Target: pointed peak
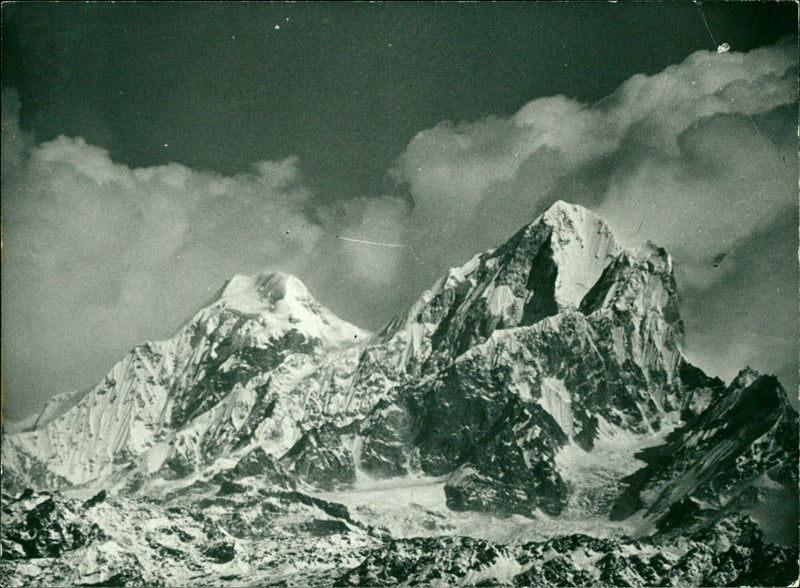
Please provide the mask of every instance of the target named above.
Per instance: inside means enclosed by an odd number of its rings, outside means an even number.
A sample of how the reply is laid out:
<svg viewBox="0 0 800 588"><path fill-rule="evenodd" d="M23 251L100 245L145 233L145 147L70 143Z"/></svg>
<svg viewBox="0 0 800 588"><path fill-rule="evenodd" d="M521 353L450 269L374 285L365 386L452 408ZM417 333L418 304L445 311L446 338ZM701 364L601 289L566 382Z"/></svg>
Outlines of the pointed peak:
<svg viewBox="0 0 800 588"><path fill-rule="evenodd" d="M563 212L568 214L573 213L580 211L590 212L585 208L581 206L571 203L559 199L549 206L545 213L545 214L552 213Z"/></svg>
<svg viewBox="0 0 800 588"><path fill-rule="evenodd" d="M561 200L557 200L536 220L552 226L553 222L559 225L578 222L588 219L605 222L587 208Z"/></svg>
<svg viewBox="0 0 800 588"><path fill-rule="evenodd" d="M766 389L777 397L782 408L792 414L796 414L797 410L792 404L790 400L789 395L777 377L772 374L761 374L748 366L740 372L731 384L731 388L741 385L745 393L750 392L755 389Z"/></svg>
<svg viewBox="0 0 800 588"><path fill-rule="evenodd" d="M635 249L627 250L623 253L630 265L645 264L649 273L658 273L670 275L673 273L673 261L671 255L662 247L648 241L646 244Z"/></svg>
<svg viewBox="0 0 800 588"><path fill-rule="evenodd" d="M797 410L793 407L785 390L775 375L758 375L742 389L736 390L741 401L753 405L752 410L746 411L751 416L759 410L768 410L787 415L791 418L797 418ZM746 370L748 378L758 373L748 368L740 373L740 377ZM738 375L734 383L740 378Z"/></svg>
<svg viewBox="0 0 800 588"><path fill-rule="evenodd" d="M549 231L548 246L555 269L554 299L559 310L574 309L578 308L582 299L601 275L604 269L620 252L621 248L607 223L600 217L584 207L559 200L548 208L530 227L530 232L534 233L544 227Z"/></svg>
<svg viewBox="0 0 800 588"><path fill-rule="evenodd" d="M610 227L605 220L590 210L582 206L558 200L526 227L526 233L533 233L544 227L549 228L554 245L563 245L569 242L575 241L580 244L587 240L593 241L598 238L613 244L613 249L619 249Z"/></svg>
<svg viewBox="0 0 800 588"><path fill-rule="evenodd" d="M768 406L781 411L796 418L797 411L792 404L786 391L776 376L767 374L761 374L749 366L741 370L728 386L718 397L734 403L748 402L756 406L760 409Z"/></svg>

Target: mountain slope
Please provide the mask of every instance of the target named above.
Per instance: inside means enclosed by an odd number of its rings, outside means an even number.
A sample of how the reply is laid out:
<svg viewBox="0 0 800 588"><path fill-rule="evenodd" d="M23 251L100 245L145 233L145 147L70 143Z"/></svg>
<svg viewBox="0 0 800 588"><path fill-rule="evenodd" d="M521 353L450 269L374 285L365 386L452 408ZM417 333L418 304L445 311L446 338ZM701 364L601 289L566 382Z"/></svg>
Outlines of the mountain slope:
<svg viewBox="0 0 800 588"><path fill-rule="evenodd" d="M48 404L32 430L4 436L4 467L11 469L28 485L52 488L115 480L122 473L129 477L132 464L139 474L149 475L164 467L164 475L180 476L194 470L195 460L203 464L247 422L248 409L265 404L258 387L274 379L273 387L286 386L318 369L329 355L340 354L367 341L369 334L341 320L314 300L300 281L283 273L267 273L254 277L236 276L227 283L214 303L198 312L172 339L139 345L117 364L100 384L77 400L73 397L59 415Z"/></svg>
<svg viewBox="0 0 800 588"><path fill-rule="evenodd" d="M637 250L622 249L603 220L584 208L559 201L504 243L447 272L404 315L373 336L339 319L317 302L298 279L278 272L235 277L170 340L136 346L92 391L56 397L28 426L3 430L3 485L7 496L28 487L86 494L106 488L122 500L156 502L169 509L185 506L209 513L232 537L246 529L247 542L342 529L338 523L319 522L305 507L343 514L344 505L319 506L328 499L357 504L357 512L342 519L358 541L345 547L323 542L333 558L340 548L347 557L302 577L315 582L369 583L399 580L385 571L393 565L419 580L567 583L749 582L786 575L797 548L796 509L784 507L797 504L798 417L776 379L745 371L728 387L690 364L681 352L683 332L672 258L653 243ZM486 537L480 546L439 537L501 520L533 522L519 525L508 545ZM613 543L553 559L553 535L571 536L585 529L617 537ZM394 484L400 489L419 485L436 508L420 507L403 491L398 506L370 507L357 497ZM438 539L430 543L392 543L399 528ZM700 546L702 533L730 536L727 547L709 551ZM423 553L429 549L452 563L452 575ZM260 498L279 496L284 503L256 513ZM465 571L463 558L476 549L502 558L468 555L476 575ZM758 576L755 568L774 556L784 562ZM756 530L743 540L734 528L753 524ZM668 545L674 557L657 559L657 545ZM202 552L184 554L203 569ZM650 546L617 536L632 533ZM145 509L141 517L171 516ZM355 573L353 558L366 562Z"/></svg>
<svg viewBox="0 0 800 588"><path fill-rule="evenodd" d="M728 388L719 394L705 411L668 437L665 444L645 451L639 455L648 465L622 481L629 485L611 510L611 518L623 518L642 508L646 521L653 521L659 530L666 531L678 527L692 527L705 520L719 517L730 511L748 511L762 503L761 510L780 507L776 502L790 501L788 508L784 504L783 516L776 516L767 526L773 534L788 543L797 541L797 511L790 506L797 505L798 417L777 380L771 376L759 376L750 370L741 372Z"/></svg>

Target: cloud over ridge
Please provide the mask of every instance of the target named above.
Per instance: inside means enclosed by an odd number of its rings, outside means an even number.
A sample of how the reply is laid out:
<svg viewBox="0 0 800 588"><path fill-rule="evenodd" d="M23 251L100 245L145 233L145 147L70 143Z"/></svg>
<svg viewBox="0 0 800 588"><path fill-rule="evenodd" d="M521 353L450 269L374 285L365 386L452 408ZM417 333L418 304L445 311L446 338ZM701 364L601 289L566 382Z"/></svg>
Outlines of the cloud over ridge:
<svg viewBox="0 0 800 588"><path fill-rule="evenodd" d="M444 123L415 135L398 161L393 175L407 186L414 198L413 233L418 242L429 243L439 234L442 248L466 254L495 244L557 198L587 205L609 220L621 240L632 247L649 239L667 248L675 257L690 322L688 346L701 363L729 378L734 364L751 363L780 372L789 387L797 385L796 324L797 230L779 220L797 217L797 40L786 37L774 45L745 53L700 51L655 75L634 75L608 97L590 106L562 96L534 99L509 118L493 117L458 124ZM701 319L713 331L730 333L732 317L700 316L698 299L717 296L723 288L735 288L736 272L759 256L770 260L775 278L762 284L755 298L725 296L743 317L747 306L763 308L752 315L772 314L782 317L773 334L776 347L768 351L745 343L727 344L698 336ZM753 235L771 226L781 227L775 239L789 244L778 257L750 247ZM740 337L747 339L749 330L759 327L752 319L740 320ZM715 267L711 260L720 253L731 257Z"/></svg>

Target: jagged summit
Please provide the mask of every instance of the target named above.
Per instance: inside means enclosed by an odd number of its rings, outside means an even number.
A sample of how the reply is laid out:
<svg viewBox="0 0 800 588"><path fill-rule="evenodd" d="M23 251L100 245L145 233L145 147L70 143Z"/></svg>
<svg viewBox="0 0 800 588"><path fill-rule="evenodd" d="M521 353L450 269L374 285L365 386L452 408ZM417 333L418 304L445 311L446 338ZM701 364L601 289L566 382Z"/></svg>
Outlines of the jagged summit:
<svg viewBox="0 0 800 588"><path fill-rule="evenodd" d="M415 330L414 323L437 324L432 340L434 349L443 347L449 355L460 355L471 346L484 340L495 330L532 325L547 317L580 309L583 299L623 250L605 221L585 208L559 200L499 247L474 257L461 267L453 268L414 304L404 326L408 330Z"/></svg>
<svg viewBox="0 0 800 588"><path fill-rule="evenodd" d="M192 444L202 440L209 446L211 435L203 439L209 420L233 418L229 404L253 402L242 398L241 383L253 380L253 387L286 361L302 372L312 370L330 354L336 354L367 343L371 334L341 319L316 301L299 279L286 273L269 271L252 276L237 275L227 281L214 302L198 311L171 339L140 344L118 362L104 379L91 390L61 395L46 405L32 427L27 425L15 440L4 439L4 466L21 473L26 485L57 487L113 478L120 462L146 454L142 468L148 474L175 455L177 446L186 446L200 462L211 460ZM179 435L171 431L168 446L161 440L165 429L186 427Z"/></svg>
<svg viewBox="0 0 800 588"><path fill-rule="evenodd" d="M760 377L760 374L755 370L749 366L746 366L745 368L739 371L739 372L732 381L730 387L736 389L744 389L751 385L754 381Z"/></svg>
<svg viewBox="0 0 800 588"><path fill-rule="evenodd" d="M578 231L588 222L598 222L606 224L603 219L590 210L580 205L561 200L557 200L552 204L543 212L527 225L530 226L542 222L556 228L561 228Z"/></svg>
<svg viewBox="0 0 800 588"><path fill-rule="evenodd" d="M656 311L682 335L683 327L679 317L676 282L674 274L672 258L666 250L650 242L646 245L636 249L624 251L614 259L594 285L585 295L581 302L580 309L586 315L602 308L614 308L620 311L630 311L644 317L650 311Z"/></svg>
<svg viewBox="0 0 800 588"><path fill-rule="evenodd" d="M612 509L612 516L624 518L630 514L631 507L644 510L643 524L655 523L663 532L677 526L695 525L700 521L739 509L747 510L757 521L781 511L781 503L797 504L798 413L791 405L783 388L774 376L761 375L746 367L727 388L716 395L707 409L668 437L664 445L646 450L638 457L649 465L623 481L629 485ZM766 522L766 528L791 543L797 536L797 508Z"/></svg>
<svg viewBox="0 0 800 588"><path fill-rule="evenodd" d="M580 205L569 202L559 199L554 202L530 224L534 224L540 220L545 219L558 220L566 217L570 217L576 220L587 216L598 219L600 218L590 210Z"/></svg>

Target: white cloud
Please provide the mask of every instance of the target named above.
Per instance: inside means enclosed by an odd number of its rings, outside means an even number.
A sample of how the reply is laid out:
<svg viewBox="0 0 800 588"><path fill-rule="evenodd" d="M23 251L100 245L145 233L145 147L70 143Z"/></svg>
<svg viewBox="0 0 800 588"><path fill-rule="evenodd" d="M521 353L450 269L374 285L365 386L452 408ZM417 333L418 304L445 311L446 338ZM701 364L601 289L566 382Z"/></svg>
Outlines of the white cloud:
<svg viewBox="0 0 800 588"><path fill-rule="evenodd" d="M476 229L487 215L507 217L518 224L558 197L575 200L576 194L562 193L566 184L593 166L607 174L588 177L593 198L609 202L603 208L613 217L635 205L637 215L646 206L677 207L690 204L700 211L705 203L715 211L732 200L721 196L735 186L738 199L748 187L755 188L750 199L760 204L735 213L746 216L734 237L739 239L787 200L792 175L777 167L787 152L779 149L755 127L754 117L797 102L795 46L787 40L774 47L757 49L746 54L700 52L654 76L637 75L625 82L613 95L591 107L560 96L533 100L508 119L493 117L471 123L443 124L417 134L399 159L394 173L414 194L416 232L425 237L461 230L456 228L477 219ZM657 221L640 232L670 240ZM508 232L508 222L500 222L492 239L502 239ZM709 170L696 170L699 160L707 160ZM622 215L620 225L629 226L632 214ZM780 131L793 128L790 116ZM612 178L610 189L597 180ZM714 189L713 182L723 181L725 189Z"/></svg>

